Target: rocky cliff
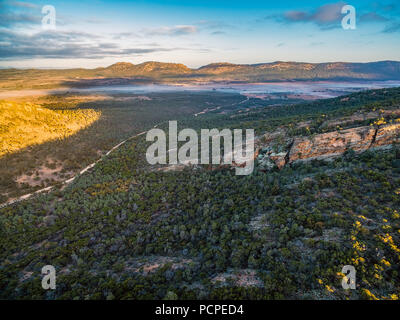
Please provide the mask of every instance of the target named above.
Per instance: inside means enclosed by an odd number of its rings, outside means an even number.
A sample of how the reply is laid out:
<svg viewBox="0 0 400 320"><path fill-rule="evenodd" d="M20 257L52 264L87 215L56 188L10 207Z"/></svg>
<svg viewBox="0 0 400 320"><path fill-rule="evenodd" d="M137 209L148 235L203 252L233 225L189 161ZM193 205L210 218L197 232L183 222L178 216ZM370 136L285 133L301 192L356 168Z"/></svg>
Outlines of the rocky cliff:
<svg viewBox="0 0 400 320"><path fill-rule="evenodd" d="M283 135L282 132L273 134L266 134L259 149L258 156L260 167L269 170L276 166L280 169L287 164L300 161L322 160L338 157L350 149L358 153L371 149L386 148L390 147L393 143L400 142L400 122L392 124L387 124L376 126L366 126L353 128L314 135L290 138ZM279 143L272 140L278 136Z"/></svg>

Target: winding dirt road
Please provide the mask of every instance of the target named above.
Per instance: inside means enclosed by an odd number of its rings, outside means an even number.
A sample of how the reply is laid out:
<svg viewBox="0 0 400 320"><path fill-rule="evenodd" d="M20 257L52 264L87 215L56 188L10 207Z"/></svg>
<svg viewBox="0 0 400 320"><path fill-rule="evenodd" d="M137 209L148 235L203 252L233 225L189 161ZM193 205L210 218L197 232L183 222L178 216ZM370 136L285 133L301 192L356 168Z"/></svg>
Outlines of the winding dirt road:
<svg viewBox="0 0 400 320"><path fill-rule="evenodd" d="M96 161L89 165L83 169L73 177L62 182L61 181L61 185L66 186L70 184L74 181L80 176L92 168L115 150L117 149L127 142L140 136L147 133L149 131L144 131L131 137L130 137L123 141L118 144L112 148L103 156ZM10 201L0 204L0 209L33 197L33 196L53 190L57 186L49 186L47 187L28 194L26 194ZM205 114L205 113L219 109L220 107L212 109L207 108L199 113L193 114L192 116L196 117L201 114ZM241 104L249 100L246 96L246 99L238 103L234 103L228 106L237 104ZM153 126L153 128L156 128L169 120L167 120Z"/></svg>
<svg viewBox="0 0 400 320"><path fill-rule="evenodd" d="M0 209L13 204L17 203L21 201L26 200L36 195L46 192L50 191L56 187L54 186L50 186L36 191L32 193L26 194L17 198L2 204L0 204ZM92 168L98 163L104 159L104 157L101 157L96 161L89 165L83 169L81 171L71 178L66 180L61 183L64 186L71 184L74 181L81 175ZM147 131L145 131L130 137L127 139L121 142L108 151L105 155L106 156L107 156L115 150L117 149L128 141L147 133ZM155 127L159 125L154 126Z"/></svg>

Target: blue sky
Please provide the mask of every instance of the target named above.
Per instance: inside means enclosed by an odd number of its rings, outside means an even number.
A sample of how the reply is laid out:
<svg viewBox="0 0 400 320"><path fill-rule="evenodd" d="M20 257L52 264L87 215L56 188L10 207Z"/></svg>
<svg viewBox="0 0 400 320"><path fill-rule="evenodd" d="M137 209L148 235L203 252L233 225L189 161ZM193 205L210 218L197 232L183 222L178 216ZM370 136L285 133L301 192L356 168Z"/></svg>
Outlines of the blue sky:
<svg viewBox="0 0 400 320"><path fill-rule="evenodd" d="M400 60L400 4L399 0L377 1L360 0L344 1L248 1L203 0L199 1L160 0L154 1L74 1L18 1L0 0L0 67L68 68L75 67L93 68L108 65L120 61L127 61L135 64L150 60L183 63L191 67L198 67L212 62L255 63L279 61L326 62L339 61L362 62L384 60ZM344 30L341 26L341 8L347 4L355 6L357 15L357 30ZM43 5L53 5L56 11L56 30L46 30L42 28L42 9Z"/></svg>

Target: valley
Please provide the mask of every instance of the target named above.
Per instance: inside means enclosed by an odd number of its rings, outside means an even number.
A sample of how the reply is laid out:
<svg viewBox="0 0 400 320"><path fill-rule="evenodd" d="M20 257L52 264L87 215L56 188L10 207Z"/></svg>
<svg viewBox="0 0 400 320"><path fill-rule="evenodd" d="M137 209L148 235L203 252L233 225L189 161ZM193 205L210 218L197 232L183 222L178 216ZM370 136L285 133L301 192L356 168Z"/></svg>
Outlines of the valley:
<svg viewBox="0 0 400 320"><path fill-rule="evenodd" d="M43 96L14 98L14 103L22 103L26 99L46 110L91 111L101 116L85 128L63 139L30 146L0 158L3 177L1 186L4 201L49 186L53 189L0 209L0 292L1 297L43 299L328 299L396 299L399 293L398 282L400 227L399 205L400 183L398 135L400 88L387 88L357 92L344 96L313 101L248 97L236 92L202 91L162 92L72 92ZM178 128L192 128L199 132L202 128L254 128L257 139L255 169L250 176L235 176L233 167L213 165L184 166L178 170L164 170L162 165L152 166L147 163L145 155L149 143L141 133L154 127L168 129L168 120L178 120ZM340 286L340 268L347 264L357 266L358 290L343 291ZM57 271L57 289L45 292L41 288L40 268L46 264L53 264ZM38 171L33 184L24 171L29 165ZM59 183L79 174L68 184Z"/></svg>

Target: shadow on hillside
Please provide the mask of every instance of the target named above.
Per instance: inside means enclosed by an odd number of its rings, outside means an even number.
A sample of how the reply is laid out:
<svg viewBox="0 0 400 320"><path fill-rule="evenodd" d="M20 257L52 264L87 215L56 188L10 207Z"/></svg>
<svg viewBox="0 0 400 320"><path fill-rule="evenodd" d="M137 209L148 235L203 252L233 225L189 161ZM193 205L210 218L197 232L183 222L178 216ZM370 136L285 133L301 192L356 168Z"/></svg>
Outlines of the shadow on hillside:
<svg viewBox="0 0 400 320"><path fill-rule="evenodd" d="M0 202L4 202L8 198L12 198L19 195L29 193L36 190L53 184L57 180L61 181L66 179L73 175L81 169L96 160L113 146L122 140L138 132L144 128L140 125L135 125L136 117L129 106L125 106L121 103L116 103L111 99L100 102L87 102L77 105L76 108L91 108L102 112L100 119L85 128L78 131L74 134L65 138L48 141L41 144L32 145L19 150L17 152L0 157L0 193L1 197ZM55 181L43 181L39 178L34 179L38 170L47 168L59 167L58 173L55 177ZM23 177L30 181L29 184L37 186L34 187L26 185L22 186L17 184L16 179L19 177ZM141 122L148 126L148 121Z"/></svg>
<svg viewBox="0 0 400 320"><path fill-rule="evenodd" d="M28 180L33 180L38 169L46 165L62 167L57 178L61 182L98 159L115 145L129 137L145 130L152 128L155 124L168 120L178 120L203 110L211 102L217 104L230 104L241 99L240 95L221 93L199 93L184 92L180 93L156 93L146 94L147 99L143 99L144 94L118 94L104 100L88 101L77 104L74 108L90 108L101 112L101 117L90 126L64 139L49 141L39 145L35 145L22 149L15 153L0 157L0 202L5 202L9 198L13 198L53 184L55 181L44 181L41 185L37 179L34 183L39 185L34 187L26 185L22 186L17 184L16 179L24 175ZM60 103L53 101L51 109L63 108L62 103L68 95L64 94L58 97Z"/></svg>

